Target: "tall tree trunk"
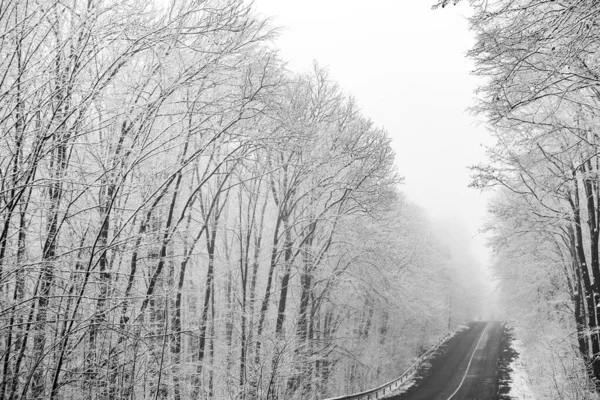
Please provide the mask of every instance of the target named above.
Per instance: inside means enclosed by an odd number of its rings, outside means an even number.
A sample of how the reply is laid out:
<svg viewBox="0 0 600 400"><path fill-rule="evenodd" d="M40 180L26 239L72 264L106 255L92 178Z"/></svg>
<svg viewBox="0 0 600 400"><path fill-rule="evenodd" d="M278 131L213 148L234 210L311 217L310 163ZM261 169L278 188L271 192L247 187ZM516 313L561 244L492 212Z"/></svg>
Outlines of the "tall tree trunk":
<svg viewBox="0 0 600 400"><path fill-rule="evenodd" d="M254 326L255 314L256 288L258 273L260 252L262 247L263 230L267 204L269 199L267 194L265 194L264 201L261 208L259 222L255 227L256 231L254 234L254 249L252 263L252 274L250 280L250 285L248 299L250 311L248 326L249 326L246 344L241 350L243 353L242 359L244 363L240 365L240 383L243 400L245 400L247 394L247 398L253 399L256 395L257 383L258 376L251 375L250 385L247 391L245 389L245 383L248 379L246 379L248 359L248 354L254 339L252 326Z"/></svg>
<svg viewBox="0 0 600 400"><path fill-rule="evenodd" d="M202 311L199 323L199 339L197 359L197 365L196 374L194 380L193 397L197 399L201 386L202 388L202 380L203 364L205 356L206 339L208 318L210 307L210 302L212 294L212 282L214 278L214 258L212 234L208 240L209 256L207 273L206 278L206 284Z"/></svg>
<svg viewBox="0 0 600 400"><path fill-rule="evenodd" d="M44 245L42 259L42 268L39 278L39 284L38 311L36 316L33 349L35 360L32 373L22 392L22 397L26 397L31 381L31 390L33 398L44 397L45 387L45 371L43 367L43 361L45 357L46 331L46 323L52 285L54 278L54 265L58 238L60 203L63 194L62 187L62 173L66 168L67 157L66 141L57 145L54 161L56 172L54 177L55 181L49 188L49 204L47 231L47 237Z"/></svg>
<svg viewBox="0 0 600 400"><path fill-rule="evenodd" d="M259 320L257 328L257 332L255 360L256 365L260 363L260 352L263 330L270 299L272 288L272 283L274 275L274 271L277 264L279 237L279 231L282 221L281 214L277 219L271 247L271 254L269 270L267 278L267 283L259 314Z"/></svg>
<svg viewBox="0 0 600 400"><path fill-rule="evenodd" d="M16 383L19 375L19 370L15 367L11 372L10 365L10 357L14 347L14 353L18 354L22 345L23 326L24 320L21 312L14 308L12 309L9 324L9 329L6 335L6 346L3 363L3 378L0 387L0 400L4 400L6 395L7 386L9 382ZM23 300L25 292L25 283L24 272L21 266L24 258L26 246L26 214L28 201L20 205L19 222L19 232L17 242L17 249L15 279L12 298L14 307Z"/></svg>
<svg viewBox="0 0 600 400"><path fill-rule="evenodd" d="M215 365L214 352L214 347L216 334L215 329L215 291L214 278L211 283L212 287L211 306L210 334L209 351L209 357L210 363L208 385L208 399L214 399L214 369Z"/></svg>
<svg viewBox="0 0 600 400"><path fill-rule="evenodd" d="M594 305L594 290L592 281L589 274L588 264L586 258L583 241L583 236L582 232L579 196L579 192L576 172L574 172L574 188L572 196L568 199L572 209L573 215L573 224L577 260L581 274L585 296L582 296L582 300L585 305L588 318L587 323L587 334L591 345L587 348L592 351L592 356L600 351L600 343L596 332L598 324L596 311ZM592 372L595 377L597 368L592 359L590 363ZM584 355L585 358L590 357L590 355ZM597 360L596 364L600 363Z"/></svg>
<svg viewBox="0 0 600 400"><path fill-rule="evenodd" d="M207 231L206 242L208 257L208 265L206 279L206 283L203 306L199 324L199 338L196 373L193 380L193 398L198 397L200 389L202 386L202 375L206 349L206 337L208 325L208 317L212 300L211 297L214 296L213 289L216 239L220 214L224 207L219 207L219 194L216 194L214 198L216 205L216 210L211 216L211 213L201 200L200 205L206 223L212 219L211 227ZM224 202L227 203L227 195Z"/></svg>
<svg viewBox="0 0 600 400"><path fill-rule="evenodd" d="M292 235L289 223L289 215L285 214L283 221L283 225L285 234L284 249L284 265L285 267L281 282L281 287L279 303L277 316L275 333L279 336L283 334L283 328L285 321L285 317L287 298L290 277L292 265L292 254L293 248Z"/></svg>

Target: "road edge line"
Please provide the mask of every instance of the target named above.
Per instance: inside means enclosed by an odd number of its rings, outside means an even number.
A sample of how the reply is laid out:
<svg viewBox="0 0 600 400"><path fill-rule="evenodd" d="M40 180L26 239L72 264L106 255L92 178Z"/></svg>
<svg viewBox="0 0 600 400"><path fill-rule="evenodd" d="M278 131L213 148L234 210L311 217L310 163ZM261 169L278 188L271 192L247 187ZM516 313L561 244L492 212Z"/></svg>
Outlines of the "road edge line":
<svg viewBox="0 0 600 400"><path fill-rule="evenodd" d="M464 375L458 387L447 399L447 400L451 400L461 388L465 380L471 365L473 358L484 335L489 326L488 322L481 335L471 356Z"/></svg>

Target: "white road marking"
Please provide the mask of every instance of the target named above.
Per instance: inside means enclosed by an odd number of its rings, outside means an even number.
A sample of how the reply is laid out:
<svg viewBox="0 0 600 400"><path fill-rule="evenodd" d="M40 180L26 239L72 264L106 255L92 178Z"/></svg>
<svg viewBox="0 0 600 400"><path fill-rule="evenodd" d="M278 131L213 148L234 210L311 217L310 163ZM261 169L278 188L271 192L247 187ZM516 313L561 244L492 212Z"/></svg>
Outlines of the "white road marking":
<svg viewBox="0 0 600 400"><path fill-rule="evenodd" d="M457 389L449 396L447 400L451 400L456 394L460 389L466 378L472 361L476 351L479 349L479 345L486 331L489 326L489 324L487 324L482 333L472 354L469 361L467 368L463 377Z"/></svg>

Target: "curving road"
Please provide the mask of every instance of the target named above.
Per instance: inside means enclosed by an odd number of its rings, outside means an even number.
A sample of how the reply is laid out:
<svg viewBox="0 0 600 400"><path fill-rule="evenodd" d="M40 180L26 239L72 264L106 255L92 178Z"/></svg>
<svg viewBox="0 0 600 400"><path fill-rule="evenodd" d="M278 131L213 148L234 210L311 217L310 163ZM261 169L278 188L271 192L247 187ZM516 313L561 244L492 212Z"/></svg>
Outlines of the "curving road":
<svg viewBox="0 0 600 400"><path fill-rule="evenodd" d="M502 322L476 322L471 325L469 329L451 339L442 349L442 353L431 361L431 366L421 379L417 383L404 394L388 398L396 400L495 400L497 396L497 364L501 349L501 342L503 327Z"/></svg>

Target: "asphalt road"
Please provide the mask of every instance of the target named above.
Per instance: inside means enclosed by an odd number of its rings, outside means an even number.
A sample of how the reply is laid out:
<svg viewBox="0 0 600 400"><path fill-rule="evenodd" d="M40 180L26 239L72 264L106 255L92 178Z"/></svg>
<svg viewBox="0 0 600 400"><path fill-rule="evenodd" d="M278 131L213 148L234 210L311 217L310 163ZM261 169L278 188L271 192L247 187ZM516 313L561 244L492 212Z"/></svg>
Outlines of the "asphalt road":
<svg viewBox="0 0 600 400"><path fill-rule="evenodd" d="M497 400L497 363L501 349L500 345L503 329L502 322L475 322L469 329L454 337L447 343L438 356L432 359L430 368L422 373L422 377L406 393L390 398L396 400Z"/></svg>

